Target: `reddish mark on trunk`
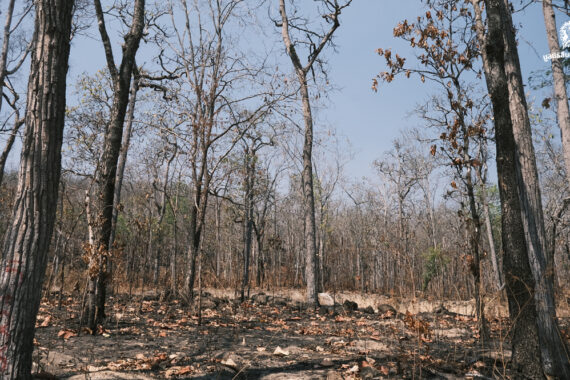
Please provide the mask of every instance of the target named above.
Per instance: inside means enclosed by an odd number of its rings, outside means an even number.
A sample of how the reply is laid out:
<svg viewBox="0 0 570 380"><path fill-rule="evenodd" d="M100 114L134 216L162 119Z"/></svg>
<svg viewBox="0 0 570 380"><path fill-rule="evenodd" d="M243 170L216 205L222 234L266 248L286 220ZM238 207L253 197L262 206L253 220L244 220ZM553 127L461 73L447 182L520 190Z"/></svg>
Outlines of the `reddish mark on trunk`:
<svg viewBox="0 0 570 380"><path fill-rule="evenodd" d="M16 273L20 270L21 262L17 260L10 260L12 261L8 261L7 264L5 271L7 273Z"/></svg>
<svg viewBox="0 0 570 380"><path fill-rule="evenodd" d="M7 325L3 325L1 326L0 327L0 335L3 335L8 337L8 339L10 335L9 328Z"/></svg>
<svg viewBox="0 0 570 380"><path fill-rule="evenodd" d="M0 303L11 304L13 299L13 297L9 295L3 295L1 296L0 297Z"/></svg>
<svg viewBox="0 0 570 380"><path fill-rule="evenodd" d="M0 374L5 373L6 370L8 365L7 359L5 355L5 353L7 350L7 345L5 345L0 348Z"/></svg>

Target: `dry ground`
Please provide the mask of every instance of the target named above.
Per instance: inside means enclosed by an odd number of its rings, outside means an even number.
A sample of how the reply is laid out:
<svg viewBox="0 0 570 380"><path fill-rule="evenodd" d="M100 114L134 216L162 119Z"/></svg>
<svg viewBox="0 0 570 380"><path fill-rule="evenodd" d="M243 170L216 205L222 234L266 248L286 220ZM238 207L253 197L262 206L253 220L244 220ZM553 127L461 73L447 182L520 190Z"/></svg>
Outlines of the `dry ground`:
<svg viewBox="0 0 570 380"><path fill-rule="evenodd" d="M40 378L73 379L300 379L424 379L505 378L509 376L508 324L502 307L496 306L487 310L490 315L491 338L483 343L479 338L470 302L454 302L400 301L377 296L346 294L335 296L340 302L349 299L359 301L360 310L349 310L341 305L316 310L305 308L297 293L279 292L280 296L256 294L243 304L231 301L234 296L212 291L210 295L202 298L202 316L198 318L196 308L184 307L178 299L162 299L155 295L138 296L116 295L108 300L108 320L94 336L80 327L79 295L65 295L60 309L56 299L44 300L37 323L35 359L35 370ZM568 338L568 316L561 319Z"/></svg>

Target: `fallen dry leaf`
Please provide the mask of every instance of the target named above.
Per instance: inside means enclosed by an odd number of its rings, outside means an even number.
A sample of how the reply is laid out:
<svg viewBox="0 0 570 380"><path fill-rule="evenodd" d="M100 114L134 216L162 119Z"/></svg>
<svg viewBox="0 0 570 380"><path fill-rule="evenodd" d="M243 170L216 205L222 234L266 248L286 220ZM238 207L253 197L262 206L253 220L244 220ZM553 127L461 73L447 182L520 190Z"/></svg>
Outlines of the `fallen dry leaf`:
<svg viewBox="0 0 570 380"><path fill-rule="evenodd" d="M72 330L65 329L59 331L57 336L65 340L68 340L69 338L77 336L77 334L76 332Z"/></svg>

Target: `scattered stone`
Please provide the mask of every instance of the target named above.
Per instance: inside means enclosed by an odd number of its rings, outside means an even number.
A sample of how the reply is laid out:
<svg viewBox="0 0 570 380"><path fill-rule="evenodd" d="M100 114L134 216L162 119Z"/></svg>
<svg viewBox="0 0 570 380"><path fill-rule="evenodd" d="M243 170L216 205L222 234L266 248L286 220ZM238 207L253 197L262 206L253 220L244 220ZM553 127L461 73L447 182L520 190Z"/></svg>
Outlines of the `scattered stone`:
<svg viewBox="0 0 570 380"><path fill-rule="evenodd" d="M231 358L227 358L229 359L222 360L221 363L223 365L236 371L240 368L239 367L237 363Z"/></svg>
<svg viewBox="0 0 570 380"><path fill-rule="evenodd" d="M375 311L373 307L372 306L368 306L368 307L360 309L363 313L370 314L375 314Z"/></svg>
<svg viewBox="0 0 570 380"><path fill-rule="evenodd" d="M285 356L289 356L290 353L289 352L282 349L278 346L277 347L273 353L276 356L284 357Z"/></svg>
<svg viewBox="0 0 570 380"><path fill-rule="evenodd" d="M213 299L206 297L202 297L201 302L201 306L202 310L208 309L212 309L213 310L217 308L217 304ZM197 300L195 306L198 307L198 302Z"/></svg>
<svg viewBox="0 0 570 380"><path fill-rule="evenodd" d="M360 378L364 380L371 380L376 378L380 376L380 372L373 367L371 366L366 366L361 368L360 373Z"/></svg>
<svg viewBox="0 0 570 380"><path fill-rule="evenodd" d="M384 317L392 317L397 315L397 311L396 310L393 306L386 304L381 304L377 306L378 310L378 313Z"/></svg>
<svg viewBox="0 0 570 380"><path fill-rule="evenodd" d="M338 372L331 370L327 373L327 375L326 380L343 380L342 374L341 376Z"/></svg>
<svg viewBox="0 0 570 380"><path fill-rule="evenodd" d="M324 367L329 367L334 366L334 362L329 358L325 358L321 361L320 365Z"/></svg>
<svg viewBox="0 0 570 380"><path fill-rule="evenodd" d="M351 374L355 374L359 372L359 368L358 365L354 365L354 366L350 368L347 372Z"/></svg>
<svg viewBox="0 0 570 380"><path fill-rule="evenodd" d="M319 293L318 296L318 302L320 306L334 306L334 299L327 293Z"/></svg>
<svg viewBox="0 0 570 380"><path fill-rule="evenodd" d="M284 350L284 352L286 352L289 354L295 355L296 354L300 354L304 352L301 348L297 346L291 345L292 346L287 346Z"/></svg>
<svg viewBox="0 0 570 380"><path fill-rule="evenodd" d="M274 297L272 303L276 306L286 306L287 304L287 299L284 297Z"/></svg>
<svg viewBox="0 0 570 380"><path fill-rule="evenodd" d="M261 305L265 305L267 304L269 300L269 296L264 293L259 293L252 296L252 301L257 304Z"/></svg>
<svg viewBox="0 0 570 380"><path fill-rule="evenodd" d="M358 304L355 302L349 300L345 300L343 304L343 307L345 311L350 312L358 310Z"/></svg>

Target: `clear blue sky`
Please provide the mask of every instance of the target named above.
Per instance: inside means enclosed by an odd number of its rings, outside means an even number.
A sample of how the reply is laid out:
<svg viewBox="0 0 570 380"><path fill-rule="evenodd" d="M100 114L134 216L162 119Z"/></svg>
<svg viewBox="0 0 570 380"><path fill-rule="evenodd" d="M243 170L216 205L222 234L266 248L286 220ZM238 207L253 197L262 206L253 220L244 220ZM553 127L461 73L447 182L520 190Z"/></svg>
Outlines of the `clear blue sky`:
<svg viewBox="0 0 570 380"><path fill-rule="evenodd" d="M330 95L330 108L319 113L317 128L323 128L326 123L332 124L340 134L349 137L355 158L346 165L346 175L353 178L376 177L370 163L375 159L381 157L384 151L390 149L392 141L403 128L421 126L416 118L411 114L416 104L422 103L435 89L414 79L399 78L390 84L382 84L377 94L371 90L371 80L378 73L385 70L384 61L374 52L379 47L392 49L411 59L412 55L410 48L392 36L393 26L403 19L412 19L423 13L423 4L418 0L354 0L351 6L344 11L341 17L341 25L335 37L337 52L326 51L330 69L330 80L340 89ZM540 3L534 4L524 11L514 14L514 21L520 29L519 48L525 81L533 70L548 68L550 64L543 61L541 55L548 52ZM74 42L70 63L70 85L74 82L77 75L85 71L91 72L105 65L102 47L98 39L82 39ZM568 20L557 13L559 25Z"/></svg>
<svg viewBox="0 0 570 380"><path fill-rule="evenodd" d="M408 116L417 104L423 102L434 89L416 79L397 78L393 83L381 85L377 94L370 90L371 80L378 72L385 71L384 60L374 52L378 47L391 48L395 51L402 52L411 59L410 50L399 41L393 37L392 30L399 20L412 19L422 14L422 4L417 0L355 0L342 16L341 24L336 41L338 45L338 54L330 55L331 77L342 90L331 96L333 104L327 119L335 124L340 133L350 137L355 154L354 160L347 165L347 173L352 177L375 176L370 163L375 159L381 157L382 153L391 148L391 143L402 128L418 126L417 118ZM541 4L533 4L524 11L514 14L514 22L520 27L519 50L525 84L532 70L549 68L550 64L543 61L541 55L548 53ZM559 25L569 19L557 14Z"/></svg>

